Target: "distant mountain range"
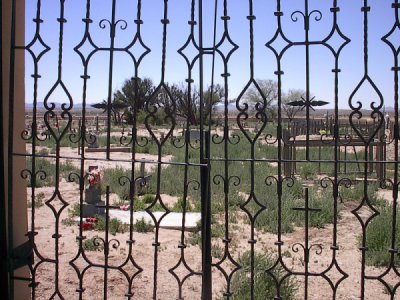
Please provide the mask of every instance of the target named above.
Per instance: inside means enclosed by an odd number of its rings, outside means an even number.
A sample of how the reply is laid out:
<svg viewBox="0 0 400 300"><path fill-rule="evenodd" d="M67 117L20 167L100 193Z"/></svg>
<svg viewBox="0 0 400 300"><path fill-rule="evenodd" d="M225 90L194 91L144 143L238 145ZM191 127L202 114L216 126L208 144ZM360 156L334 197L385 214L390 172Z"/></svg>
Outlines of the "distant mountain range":
<svg viewBox="0 0 400 300"><path fill-rule="evenodd" d="M45 109L44 104L44 102L37 102L37 109L41 110L44 109ZM32 110L33 108L33 103L25 103L25 109L28 110ZM80 103L76 103L78 104L73 104L73 109L82 109L82 104ZM55 102L56 108L61 108L62 103ZM90 103L89 105L91 105Z"/></svg>
<svg viewBox="0 0 400 300"><path fill-rule="evenodd" d="M311 114L319 114L328 112L329 116L334 114L334 108L323 109L325 108L319 108L314 111L310 111ZM220 103L214 106L214 111L217 113L223 113L225 109L224 103ZM233 113L237 112L236 103L228 103L228 113ZM384 108L384 112L386 112L390 114L394 113L394 107L389 106ZM349 114L352 110L348 108L343 109L339 109L339 114ZM82 103L77 103L73 105L73 110L81 110L83 106L82 107ZM41 110L45 110L44 102L37 102L37 109ZM33 103L25 103L25 110L33 110ZM62 103L55 102L56 108L60 110ZM91 107L92 103L87 104L87 109L92 110L97 110ZM368 111L367 109L362 111Z"/></svg>

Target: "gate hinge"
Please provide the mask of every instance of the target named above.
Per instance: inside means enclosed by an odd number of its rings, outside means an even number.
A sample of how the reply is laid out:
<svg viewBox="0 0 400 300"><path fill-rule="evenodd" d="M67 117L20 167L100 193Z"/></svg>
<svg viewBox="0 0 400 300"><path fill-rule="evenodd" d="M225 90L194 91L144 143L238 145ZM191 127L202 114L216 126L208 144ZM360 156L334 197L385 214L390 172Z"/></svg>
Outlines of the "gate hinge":
<svg viewBox="0 0 400 300"><path fill-rule="evenodd" d="M31 240L30 242L29 240L24 243L20 245L13 249L13 253L11 255L8 260L8 267L11 272L12 269L12 271L28 265L32 265L33 263L33 250Z"/></svg>

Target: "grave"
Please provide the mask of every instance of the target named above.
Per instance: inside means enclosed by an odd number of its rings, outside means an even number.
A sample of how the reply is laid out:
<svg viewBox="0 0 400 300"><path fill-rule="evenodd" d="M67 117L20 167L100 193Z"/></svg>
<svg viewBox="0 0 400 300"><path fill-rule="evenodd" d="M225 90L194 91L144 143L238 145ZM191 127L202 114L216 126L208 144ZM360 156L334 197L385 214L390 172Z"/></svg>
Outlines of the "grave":
<svg viewBox="0 0 400 300"><path fill-rule="evenodd" d="M85 189L85 202L87 203L82 204L82 216L85 218L89 217L93 217L97 214L103 215L105 212L104 208L105 202L101 200L101 193L100 189L101 181L101 176L97 166L89 166L88 179L89 184Z"/></svg>

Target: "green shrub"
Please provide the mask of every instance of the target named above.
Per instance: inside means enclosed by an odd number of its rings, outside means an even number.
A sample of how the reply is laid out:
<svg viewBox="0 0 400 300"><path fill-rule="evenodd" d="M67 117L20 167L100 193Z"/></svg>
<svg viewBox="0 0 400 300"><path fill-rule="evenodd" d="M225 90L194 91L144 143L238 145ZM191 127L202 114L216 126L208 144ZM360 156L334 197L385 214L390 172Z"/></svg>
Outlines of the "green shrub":
<svg viewBox="0 0 400 300"><path fill-rule="evenodd" d="M74 172L75 173L79 174L80 170L73 165L70 161L66 161L66 163L64 163L60 164L60 170L61 176L65 178L66 179L68 179L69 175Z"/></svg>
<svg viewBox="0 0 400 300"><path fill-rule="evenodd" d="M142 199L145 204L149 204L153 202L154 198L155 198L154 195L150 194L146 194L142 197L144 198Z"/></svg>
<svg viewBox="0 0 400 300"><path fill-rule="evenodd" d="M174 205L172 209L170 210L173 212L183 212L183 201L182 197L179 197L177 201ZM185 210L186 212L190 212L194 211L190 202L188 198L186 200L186 205Z"/></svg>
<svg viewBox="0 0 400 300"><path fill-rule="evenodd" d="M72 207L68 209L68 214L70 218L71 218L75 217L80 216L80 205L79 203L75 203L71 206Z"/></svg>
<svg viewBox="0 0 400 300"><path fill-rule="evenodd" d="M83 241L83 249L86 251L102 251L104 248L104 246L102 241L97 235L89 239Z"/></svg>
<svg viewBox="0 0 400 300"><path fill-rule="evenodd" d="M137 232L143 233L152 232L154 228L154 226L152 224L148 223L143 218L139 220L133 225L133 229Z"/></svg>
<svg viewBox="0 0 400 300"><path fill-rule="evenodd" d="M38 208L43 206L44 205L43 201L45 197L45 194L43 192L39 192L39 193L35 195L34 204L35 202L35 208ZM29 200L27 205L29 209L30 207L31 209L32 205L31 200L30 202Z"/></svg>
<svg viewBox="0 0 400 300"><path fill-rule="evenodd" d="M47 148L43 148L37 152L38 155L45 156L49 155L49 152Z"/></svg>
<svg viewBox="0 0 400 300"><path fill-rule="evenodd" d="M54 163L54 159L35 157L35 172L38 173L36 180L36 186L34 187L54 186L56 178L55 177L56 166ZM73 166L71 162L67 161L66 163L60 163L59 166L60 173L62 178L68 179L69 174L72 172L79 172L79 169ZM26 157L26 168L32 172L32 157ZM27 178L29 188L32 186L32 178Z"/></svg>
<svg viewBox="0 0 400 300"><path fill-rule="evenodd" d="M115 168L104 169L104 174L102 180L102 186L110 186L110 193L114 193L118 195L120 199L125 200L129 200L130 194L130 186L129 181L120 179L124 177L130 178L131 175L129 170L126 170L119 166ZM104 188L101 192L105 193L106 189Z"/></svg>
<svg viewBox="0 0 400 300"><path fill-rule="evenodd" d="M195 231L195 232L190 233L186 241L189 244L193 246L198 246L201 250L202 242L201 233L199 231Z"/></svg>
<svg viewBox="0 0 400 300"><path fill-rule="evenodd" d="M39 172L37 177L36 178L36 183L35 188L39 187L50 186L54 185L54 180L55 166L50 160L43 158L36 157L35 160L35 172ZM28 170L32 171L32 157L27 157L26 162L26 167ZM27 181L28 187L32 187L32 179L28 177Z"/></svg>
<svg viewBox="0 0 400 300"><path fill-rule="evenodd" d="M254 297L255 300L273 299L277 294L277 286L272 276L265 271L272 266L276 260L273 254L267 251L262 254L256 254L254 259L255 261L254 265L255 270ZM251 265L251 259L250 252L248 251L241 256L240 255L238 262L243 267L234 274L231 284L231 291L234 295L230 299L237 300L250 299L250 292L251 286L249 277ZM295 280L289 277L283 281L280 287L280 296L284 299L295 299L295 294L297 287ZM274 276L279 281L285 272L282 267L276 267L272 272Z"/></svg>
<svg viewBox="0 0 400 300"><path fill-rule="evenodd" d="M126 232L127 227L128 226L121 223L123 222L115 218L113 218L109 220L108 227L109 234L116 235L116 233L122 233ZM95 215L95 217L97 221L94 226L94 230L101 231L105 231L106 229L106 220L104 216L99 215Z"/></svg>
<svg viewBox="0 0 400 300"><path fill-rule="evenodd" d="M380 214L372 219L372 221L368 224L366 232L366 246L368 247L368 251L366 251L366 263L367 265L380 267L389 266L391 256L389 250L391 248L392 236L392 223L393 209L386 203L383 205L378 207ZM395 248L400 249L400 210L397 211L396 226L396 241ZM400 261L397 253L394 257L396 266L400 266ZM361 247L361 235L359 238L359 244Z"/></svg>

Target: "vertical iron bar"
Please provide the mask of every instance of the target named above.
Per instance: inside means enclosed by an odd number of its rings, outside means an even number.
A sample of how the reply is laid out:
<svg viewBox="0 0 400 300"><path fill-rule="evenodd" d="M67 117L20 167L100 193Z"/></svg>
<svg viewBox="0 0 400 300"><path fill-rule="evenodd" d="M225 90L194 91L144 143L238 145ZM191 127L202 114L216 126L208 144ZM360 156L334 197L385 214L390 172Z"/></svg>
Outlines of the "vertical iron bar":
<svg viewBox="0 0 400 300"><path fill-rule="evenodd" d="M398 74L399 70L399 65L398 56L394 54L394 66L392 69L394 72L394 169L393 182L397 183L399 179L399 172L398 168L399 158L399 147L398 143L399 139L399 107L398 103L399 99L399 90L398 92L399 84L399 78ZM393 209L392 222L391 250L396 249L396 244L398 239L396 230L398 225L397 219L398 195L399 188L398 184L394 184L393 189L392 196L393 198L392 211ZM398 6L395 10L396 21L398 20L399 14L399 10ZM392 261L394 260L395 251L391 251ZM393 4L398 5L398 0Z"/></svg>
<svg viewBox="0 0 400 300"><path fill-rule="evenodd" d="M209 159L210 153L210 132L206 131L204 136L205 151L206 158L202 158L201 163L204 164L201 168L201 201L202 205L201 207L202 229L202 275L203 273L202 282L202 299L207 300L212 298L212 281L211 266L212 262L211 251L211 216L210 193L209 185L210 167Z"/></svg>
<svg viewBox="0 0 400 300"><path fill-rule="evenodd" d="M106 187L106 191L105 216L105 229L104 250L104 280L103 285L104 283L103 292L103 299L106 300L107 298L107 294L108 288L107 290L108 284L108 274L109 246L109 203L110 187L108 186Z"/></svg>
<svg viewBox="0 0 400 300"><path fill-rule="evenodd" d="M116 0L112 0L112 18L110 26L110 42L109 65L108 86L107 109L107 133L106 158L110 160L111 128L111 112L112 98L111 100L112 94L113 73L114 49L115 37L116 23L115 19L116 9Z"/></svg>
<svg viewBox="0 0 400 300"><path fill-rule="evenodd" d="M199 114L200 120L200 160L204 159L204 134L203 130L204 130L203 126L204 116L203 112L204 110L204 99L203 90L204 86L203 69L204 68L203 61L204 50L203 47L203 1L199 0L199 14L198 18L199 24L199 60L199 86L200 94L199 92L200 110Z"/></svg>
<svg viewBox="0 0 400 300"><path fill-rule="evenodd" d="M309 148L310 130L310 107L309 103L310 99L310 71L309 46L310 48L309 39L309 9L308 4L309 6L308 0L305 0L305 18L304 16L305 36L306 58L306 103L307 101L306 110L306 160L308 161L310 158Z"/></svg>
<svg viewBox="0 0 400 300"><path fill-rule="evenodd" d="M368 15L370 8L368 5L368 0L364 0L364 4L361 10L363 14L364 50L364 73L366 77L368 74ZM366 254L367 249L366 238L366 226L362 225L362 245L360 249L362 253L361 262L361 294L360 296L361 300L365 299L365 288ZM368 155L369 149L368 144L365 144L364 161L364 198L368 198Z"/></svg>

